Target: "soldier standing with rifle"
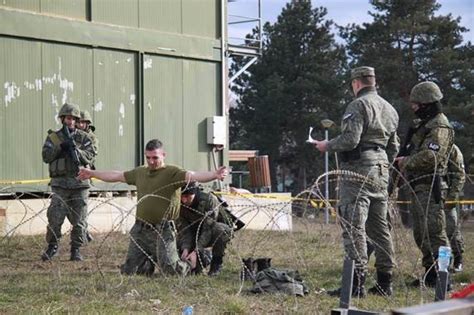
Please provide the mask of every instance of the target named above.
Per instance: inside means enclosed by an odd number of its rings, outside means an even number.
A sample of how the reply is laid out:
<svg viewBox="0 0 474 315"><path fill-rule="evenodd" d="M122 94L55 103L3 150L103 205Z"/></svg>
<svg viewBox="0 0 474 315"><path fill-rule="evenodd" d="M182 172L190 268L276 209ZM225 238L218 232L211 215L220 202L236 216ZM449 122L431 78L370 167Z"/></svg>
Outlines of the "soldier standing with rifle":
<svg viewBox="0 0 474 315"><path fill-rule="evenodd" d="M447 174L449 155L453 147L454 131L447 118L442 112L441 100L443 96L439 88L434 82L426 81L413 86L410 96L411 107L418 119L414 120L414 125L409 132L406 148L401 151L410 152L409 155L397 157L398 166L408 179L414 192L411 199L410 209L413 216L413 230L415 241L423 255L422 263L425 268L425 286L435 286L437 275L435 263L438 256L438 250L440 246L449 246L446 230L444 207L448 189ZM420 279L411 282L413 286L420 286Z"/></svg>
<svg viewBox="0 0 474 315"><path fill-rule="evenodd" d="M61 108L58 115L64 127L56 131L49 130L42 149L42 157L44 162L49 164L49 171L51 179L50 185L53 193L50 205L47 211L48 223L46 238L48 246L41 257L43 261L51 260L57 253L59 241L61 237L61 228L65 218L67 217L72 226L71 237L71 261L79 261L83 260L79 249L85 242L88 191L90 186L90 180L80 180L76 178L80 166L84 167L93 163L96 152L91 140L85 132L75 128L80 118L80 111L77 105L65 103Z"/></svg>

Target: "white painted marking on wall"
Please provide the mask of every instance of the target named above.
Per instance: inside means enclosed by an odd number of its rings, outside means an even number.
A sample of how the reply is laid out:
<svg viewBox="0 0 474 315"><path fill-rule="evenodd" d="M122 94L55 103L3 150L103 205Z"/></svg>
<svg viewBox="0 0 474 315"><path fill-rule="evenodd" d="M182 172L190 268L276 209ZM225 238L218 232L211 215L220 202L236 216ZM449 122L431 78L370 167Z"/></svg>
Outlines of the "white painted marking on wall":
<svg viewBox="0 0 474 315"><path fill-rule="evenodd" d="M124 134L124 129L122 124L120 124L119 127L119 135L121 138Z"/></svg>
<svg viewBox="0 0 474 315"><path fill-rule="evenodd" d="M20 96L20 87L17 86L15 82L5 82L4 84L5 94L4 98L5 106L6 107L15 99Z"/></svg>
<svg viewBox="0 0 474 315"><path fill-rule="evenodd" d="M97 112L102 111L103 107L103 105L102 101L99 100L94 106L94 111Z"/></svg>
<svg viewBox="0 0 474 315"><path fill-rule="evenodd" d="M150 111L152 108L151 102L147 102L147 106Z"/></svg>
<svg viewBox="0 0 474 315"><path fill-rule="evenodd" d="M129 63L130 61L131 63L132 58L130 57L125 60Z"/></svg>
<svg viewBox="0 0 474 315"><path fill-rule="evenodd" d="M116 59L115 64L119 64L119 61L117 60Z"/></svg>
<svg viewBox="0 0 474 315"><path fill-rule="evenodd" d="M24 88L29 90L42 91L44 85L49 84L54 85L59 80L59 88L63 90L62 97L62 104L66 102L68 97L68 93L74 91L74 82L70 81L66 78L62 78L62 61L61 57L58 57L58 72L49 77L44 77L30 81L26 80L23 83ZM5 91L4 98L6 108L16 98L20 97L20 87L14 82L4 81L4 87ZM58 103L56 95L54 101L52 98L53 105Z"/></svg>
<svg viewBox="0 0 474 315"><path fill-rule="evenodd" d="M133 105L135 104L136 97L135 94L131 94L130 96L130 100Z"/></svg>
<svg viewBox="0 0 474 315"><path fill-rule="evenodd" d="M119 110L119 112L123 119L124 117L125 119L125 105L122 103L120 103Z"/></svg>
<svg viewBox="0 0 474 315"><path fill-rule="evenodd" d="M56 112L57 110L57 109L59 106L58 99L57 101L57 96L53 94L51 94L51 104L54 106L52 107L56 107Z"/></svg>
<svg viewBox="0 0 474 315"><path fill-rule="evenodd" d="M152 62L153 62L152 58L148 57L145 57L144 62L143 60L143 65L144 69L147 69L152 68Z"/></svg>

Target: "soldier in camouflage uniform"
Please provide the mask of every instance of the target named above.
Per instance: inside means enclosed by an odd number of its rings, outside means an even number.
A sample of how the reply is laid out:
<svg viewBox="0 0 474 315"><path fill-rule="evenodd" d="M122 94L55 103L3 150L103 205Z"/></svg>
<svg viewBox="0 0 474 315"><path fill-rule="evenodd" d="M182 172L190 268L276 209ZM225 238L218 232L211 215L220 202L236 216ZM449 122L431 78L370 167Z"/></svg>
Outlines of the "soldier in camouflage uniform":
<svg viewBox="0 0 474 315"><path fill-rule="evenodd" d="M77 128L82 130L87 133L92 142L92 144L95 150L96 154L98 154L98 147L99 143L98 139L94 133L95 129L95 127L92 123L92 118L89 112L87 111L81 111L80 114L80 119ZM88 242L92 242L90 241L94 240L86 226L86 237ZM89 166L91 169L95 169L95 165L93 164ZM86 222L87 224L87 219Z"/></svg>
<svg viewBox="0 0 474 315"><path fill-rule="evenodd" d="M92 141L92 143L96 152L98 152L99 144L98 138L97 137L94 132L96 128L95 127L92 123L92 118L89 112L87 111L81 111L80 114L81 117L78 124L77 128L82 130L87 133L89 137ZM91 169L95 169L95 165L91 165Z"/></svg>
<svg viewBox="0 0 474 315"><path fill-rule="evenodd" d="M434 287L436 283L436 268L432 268L438 256L438 250L440 246L449 246L446 229L444 206L448 190L447 174L449 155L453 147L454 131L447 118L442 112L441 100L443 96L439 88L435 83L427 81L420 83L413 87L410 96L411 107L417 117L412 128L408 132L407 137L411 137L410 141L405 141L407 145L405 152L411 152L408 156L396 158L400 168L404 172L414 192L411 199L410 209L413 216L413 230L415 241L423 255L422 263L426 270L425 285ZM413 286L420 286L419 278L412 283Z"/></svg>
<svg viewBox="0 0 474 315"><path fill-rule="evenodd" d="M457 145L454 145L449 158L447 178L449 187L448 190L447 200L456 202L455 206L450 206L445 208L446 224L446 231L448 238L450 241L454 258L453 265L454 272L461 272L463 269L463 262L464 242L461 232L459 219L460 213L460 207L459 200L463 195L463 190L466 177L463 156Z"/></svg>
<svg viewBox="0 0 474 315"><path fill-rule="evenodd" d="M191 265L196 268L196 273L199 273L206 265L203 257L204 249L208 247L212 247L212 258L210 264L209 276L215 276L219 274L222 267L224 252L228 242L231 240L232 230L232 221L224 219L226 215L223 206L213 194L201 191L196 183L191 183L182 187L181 198L181 207L178 226L179 235L178 240L178 245L181 252L181 259L191 261Z"/></svg>
<svg viewBox="0 0 474 315"><path fill-rule="evenodd" d="M50 185L53 193L50 206L47 211L48 225L46 236L48 247L42 255L43 262L49 260L57 253L58 245L61 235L61 228L66 216L72 225L71 238L71 253L70 260L75 261L83 260L79 248L86 242L85 235L88 193L90 185L90 180L80 180L76 178L80 166L84 167L93 163L96 152L91 140L86 133L75 128L80 118L80 112L78 106L71 104L64 104L60 110L58 115L64 127L56 131L49 130L48 135L42 149L42 157L44 162L49 164L49 171L51 179Z"/></svg>
<svg viewBox="0 0 474 315"><path fill-rule="evenodd" d="M366 295L364 286L367 268L367 236L375 245L375 249L377 276L377 285L369 290L371 294L392 295L392 271L394 266L393 247L392 241L387 220L389 167L399 150L399 139L396 133L398 125L398 115L393 106L377 94L374 69L370 67L360 67L351 70L352 89L356 97L347 107L342 120L341 135L329 141L315 141L315 147L322 152L339 152L342 161L341 166L342 171L348 171L347 175L343 175L340 186L339 212L342 228L343 243L347 257L355 261L356 266L352 295L362 297ZM329 293L333 295L340 294L340 289Z"/></svg>
<svg viewBox="0 0 474 315"><path fill-rule="evenodd" d="M138 199L136 221L130 232L130 241L126 260L120 271L126 275L139 274L152 275L157 264L162 272L168 274L186 275L189 270L189 265L185 262L181 261L177 251L176 232L174 221L178 218L180 202L180 187L186 182L194 181L207 182L217 179L222 180L227 174L227 167L221 167L214 171L203 171L199 172L187 171L177 166L164 164L166 153L163 148L162 142L157 139L153 139L146 144L145 151L146 165L140 166L128 171L103 171L80 168L79 179L89 179L93 177L108 182L122 182L136 186Z"/></svg>

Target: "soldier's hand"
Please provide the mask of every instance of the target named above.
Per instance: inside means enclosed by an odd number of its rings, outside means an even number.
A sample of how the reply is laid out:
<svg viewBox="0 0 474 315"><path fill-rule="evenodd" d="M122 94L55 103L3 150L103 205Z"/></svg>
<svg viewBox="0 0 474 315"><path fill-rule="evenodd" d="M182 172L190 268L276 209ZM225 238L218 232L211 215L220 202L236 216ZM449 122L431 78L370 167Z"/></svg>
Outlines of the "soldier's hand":
<svg viewBox="0 0 474 315"><path fill-rule="evenodd" d="M184 249L181 255L181 260L185 261L186 260L188 255L189 255L189 251L188 249Z"/></svg>
<svg viewBox="0 0 474 315"><path fill-rule="evenodd" d="M321 141L315 140L313 143L316 149L317 149L321 152L326 152L327 150L328 141L327 140L323 140Z"/></svg>
<svg viewBox="0 0 474 315"><path fill-rule="evenodd" d="M77 179L82 180L88 179L92 178L92 170L88 168L80 167L79 170L78 174Z"/></svg>
<svg viewBox="0 0 474 315"><path fill-rule="evenodd" d="M228 175L228 171L226 166L222 166L218 168L215 173L216 173L216 179L221 180L222 180Z"/></svg>
<svg viewBox="0 0 474 315"><path fill-rule="evenodd" d="M404 167L404 162L406 157L402 156L398 157L396 157L394 163L396 163L398 166L401 171Z"/></svg>

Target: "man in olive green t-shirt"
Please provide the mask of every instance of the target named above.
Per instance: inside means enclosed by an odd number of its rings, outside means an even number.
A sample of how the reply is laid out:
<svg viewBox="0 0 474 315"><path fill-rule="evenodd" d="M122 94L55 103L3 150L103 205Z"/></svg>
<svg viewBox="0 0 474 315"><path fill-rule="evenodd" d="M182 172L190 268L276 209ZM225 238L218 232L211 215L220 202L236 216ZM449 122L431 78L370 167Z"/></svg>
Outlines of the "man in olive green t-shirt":
<svg viewBox="0 0 474 315"><path fill-rule="evenodd" d="M155 265L159 266L161 271L165 273L185 275L189 270L189 266L179 258L176 246L176 232L173 221L178 217L180 201L179 188L186 182L194 181L207 182L217 179L222 181L228 172L226 167L221 167L214 171L204 171L198 172L188 171L174 165L165 165L164 161L166 156L162 142L154 138L146 144L145 151L147 166L141 166L129 171L103 171L81 168L78 177L82 179L96 178L108 182L124 182L131 185L135 185L137 189L138 201L136 216L136 221L130 232L131 238L126 260L121 269L122 273L129 274L144 274L149 275L153 274Z"/></svg>

